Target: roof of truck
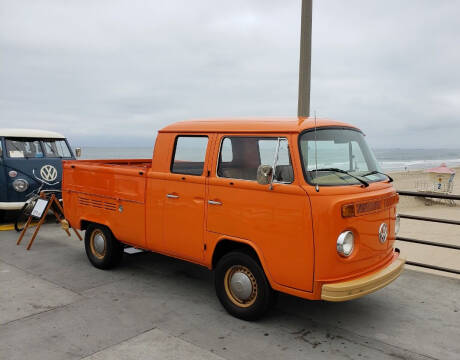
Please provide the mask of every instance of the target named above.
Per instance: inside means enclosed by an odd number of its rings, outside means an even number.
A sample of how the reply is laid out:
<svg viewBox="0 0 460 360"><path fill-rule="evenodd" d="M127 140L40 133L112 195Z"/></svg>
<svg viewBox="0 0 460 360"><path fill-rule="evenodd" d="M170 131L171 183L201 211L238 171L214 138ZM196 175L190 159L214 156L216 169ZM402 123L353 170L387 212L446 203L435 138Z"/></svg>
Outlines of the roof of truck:
<svg viewBox="0 0 460 360"><path fill-rule="evenodd" d="M4 128L0 128L0 136L8 137L31 138L46 138L50 139L52 138L65 139L65 136L56 132L43 130L31 129L22 129Z"/></svg>
<svg viewBox="0 0 460 360"><path fill-rule="evenodd" d="M260 118L230 118L208 119L200 119L177 122L167 126L160 130L160 132L193 132L197 133L218 132L289 132L298 133L304 130L315 127L315 118L311 117L288 117L280 118L262 117ZM355 127L346 123L334 121L329 119L318 119L316 121L316 127L332 126Z"/></svg>

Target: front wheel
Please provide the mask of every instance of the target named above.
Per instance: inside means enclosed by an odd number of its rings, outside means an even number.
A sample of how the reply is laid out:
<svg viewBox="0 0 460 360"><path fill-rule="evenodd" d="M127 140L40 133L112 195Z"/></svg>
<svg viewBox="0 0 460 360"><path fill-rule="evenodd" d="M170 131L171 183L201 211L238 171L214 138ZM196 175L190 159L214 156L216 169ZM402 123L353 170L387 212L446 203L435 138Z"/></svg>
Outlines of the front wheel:
<svg viewBox="0 0 460 360"><path fill-rule="evenodd" d="M37 200L30 200L32 201L27 201L23 206L19 212L19 214L16 218L14 225L15 229L17 232L21 232L24 228L28 220L35 205L36 201Z"/></svg>
<svg viewBox="0 0 460 360"><path fill-rule="evenodd" d="M85 235L85 248L87 256L92 265L100 269L109 269L114 267L121 262L123 254L123 245L115 239L110 229L105 226L97 224L92 224L88 226Z"/></svg>
<svg viewBox="0 0 460 360"><path fill-rule="evenodd" d="M273 292L260 264L250 256L244 253L238 252L232 252L221 258L217 265L215 273L215 283L216 293L220 301L229 314L245 320L254 320L261 317L269 308L273 301Z"/></svg>

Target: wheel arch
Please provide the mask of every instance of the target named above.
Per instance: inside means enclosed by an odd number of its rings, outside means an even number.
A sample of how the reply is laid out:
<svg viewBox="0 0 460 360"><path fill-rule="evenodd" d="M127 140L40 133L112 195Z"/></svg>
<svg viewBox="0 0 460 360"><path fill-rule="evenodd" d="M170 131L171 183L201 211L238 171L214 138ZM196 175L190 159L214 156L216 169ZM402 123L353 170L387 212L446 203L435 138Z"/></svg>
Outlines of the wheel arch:
<svg viewBox="0 0 460 360"><path fill-rule="evenodd" d="M218 241L214 247L212 255L211 265L211 269L215 268L219 260L225 255L231 252L236 251L240 251L250 256L257 261L264 271L268 279L270 280L269 273L267 269L262 255L259 249L253 244L251 242L238 239L234 239L227 237L223 237Z"/></svg>
<svg viewBox="0 0 460 360"><path fill-rule="evenodd" d="M80 228L83 232L83 230L87 230L90 225L98 225L106 227L112 234L112 236L114 236L113 232L110 226L110 224L104 222L100 222L92 221L84 219L80 219Z"/></svg>

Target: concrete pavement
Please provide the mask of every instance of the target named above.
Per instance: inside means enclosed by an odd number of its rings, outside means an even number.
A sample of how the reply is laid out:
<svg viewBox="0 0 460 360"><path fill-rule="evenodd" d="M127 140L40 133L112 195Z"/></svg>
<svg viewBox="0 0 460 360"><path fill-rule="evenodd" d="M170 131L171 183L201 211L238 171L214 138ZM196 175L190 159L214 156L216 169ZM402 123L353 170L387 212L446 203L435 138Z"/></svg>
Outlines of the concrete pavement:
<svg viewBox="0 0 460 360"><path fill-rule="evenodd" d="M152 253L126 254L122 266L114 270L104 271L93 268L86 259L83 243L74 236L70 239L56 224L46 224L29 252L25 250L25 244L16 247L17 234L13 232L0 232L0 359L98 359L312 359L459 359L460 350L460 280L407 270L396 282L376 293L360 299L344 303L312 302L285 295L280 296L277 306L264 318L257 322L245 322L231 317L223 310L214 293L212 273L198 266Z"/></svg>

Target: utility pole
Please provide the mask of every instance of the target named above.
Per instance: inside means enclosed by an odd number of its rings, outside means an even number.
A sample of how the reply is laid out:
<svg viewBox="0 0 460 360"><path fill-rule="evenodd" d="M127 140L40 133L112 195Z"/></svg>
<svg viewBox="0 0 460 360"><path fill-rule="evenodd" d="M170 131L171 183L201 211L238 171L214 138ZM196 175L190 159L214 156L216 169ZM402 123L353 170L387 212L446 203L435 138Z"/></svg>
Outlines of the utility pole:
<svg viewBox="0 0 460 360"><path fill-rule="evenodd" d="M298 117L308 117L310 113L311 64L311 51L312 29L312 0L302 0L301 21L300 55L299 70L299 81L298 104Z"/></svg>

